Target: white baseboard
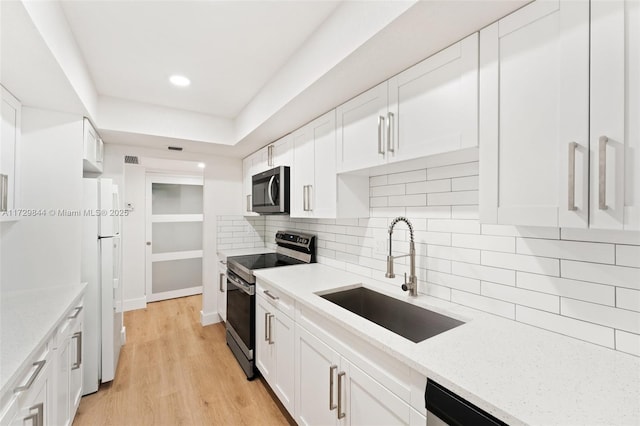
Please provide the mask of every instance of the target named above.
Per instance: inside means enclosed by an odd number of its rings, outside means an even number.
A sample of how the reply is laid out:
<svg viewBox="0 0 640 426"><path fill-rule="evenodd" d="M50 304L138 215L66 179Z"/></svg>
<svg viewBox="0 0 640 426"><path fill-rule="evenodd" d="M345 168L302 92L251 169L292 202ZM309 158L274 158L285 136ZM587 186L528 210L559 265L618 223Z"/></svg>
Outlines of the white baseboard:
<svg viewBox="0 0 640 426"><path fill-rule="evenodd" d="M123 305L124 311L128 311L147 308L146 307L147 301L146 302L146 297L142 297L140 298L124 300Z"/></svg>
<svg viewBox="0 0 640 426"><path fill-rule="evenodd" d="M200 311L201 325L204 326L213 324L217 323L221 321L221 319L218 313L217 312L205 313L202 311Z"/></svg>

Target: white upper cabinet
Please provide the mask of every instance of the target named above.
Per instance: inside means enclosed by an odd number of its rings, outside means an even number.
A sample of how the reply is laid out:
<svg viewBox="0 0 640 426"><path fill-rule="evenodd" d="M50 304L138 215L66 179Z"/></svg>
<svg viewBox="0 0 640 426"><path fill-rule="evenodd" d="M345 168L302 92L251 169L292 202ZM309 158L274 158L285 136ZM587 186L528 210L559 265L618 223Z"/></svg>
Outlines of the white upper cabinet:
<svg viewBox="0 0 640 426"><path fill-rule="evenodd" d="M588 223L589 85L589 2L571 1L537 1L480 31L480 214L482 222L519 225L587 227Z"/></svg>
<svg viewBox="0 0 640 426"><path fill-rule="evenodd" d="M332 110L299 129L292 134L293 150L293 166L290 190L291 198L290 208L292 217L308 217L325 218L336 217L336 158L335 154L336 146L336 133L335 110Z"/></svg>
<svg viewBox="0 0 640 426"><path fill-rule="evenodd" d="M591 169L590 226L594 228L615 229L640 229L640 138L640 2L632 0L622 1L592 1L591 6L591 44L590 145Z"/></svg>
<svg viewBox="0 0 640 426"><path fill-rule="evenodd" d="M288 135L262 149L266 154L266 163L267 169L282 166L291 166L293 160L292 141L291 135Z"/></svg>
<svg viewBox="0 0 640 426"><path fill-rule="evenodd" d="M477 146L478 140L478 34L476 33L445 49L383 83L347 102L337 108L337 166L338 172L348 172L392 162L414 159L440 153Z"/></svg>
<svg viewBox="0 0 640 426"><path fill-rule="evenodd" d="M478 146L478 32L470 36L434 55L389 80L389 111L387 115L386 152L389 161L401 161Z"/></svg>
<svg viewBox="0 0 640 426"><path fill-rule="evenodd" d="M87 118L84 118L84 144L83 167L83 171L93 173L102 173L103 167L104 146L102 140L95 129Z"/></svg>
<svg viewBox="0 0 640 426"><path fill-rule="evenodd" d="M8 212L20 207L19 164L19 155L21 128L21 103L7 91L4 87L0 86L2 94L2 104L0 130L1 134L0 145L0 221L13 220L17 219L17 216L11 215Z"/></svg>
<svg viewBox="0 0 640 426"><path fill-rule="evenodd" d="M336 110L338 135L337 140L337 172L346 172L384 164L387 158L384 145L386 128L385 124L388 111L388 83L384 82L341 105Z"/></svg>
<svg viewBox="0 0 640 426"><path fill-rule="evenodd" d="M245 216L256 216L259 214L252 212L252 176L257 173L258 173L257 168L261 166L262 162L262 151L258 151L243 159L243 211Z"/></svg>

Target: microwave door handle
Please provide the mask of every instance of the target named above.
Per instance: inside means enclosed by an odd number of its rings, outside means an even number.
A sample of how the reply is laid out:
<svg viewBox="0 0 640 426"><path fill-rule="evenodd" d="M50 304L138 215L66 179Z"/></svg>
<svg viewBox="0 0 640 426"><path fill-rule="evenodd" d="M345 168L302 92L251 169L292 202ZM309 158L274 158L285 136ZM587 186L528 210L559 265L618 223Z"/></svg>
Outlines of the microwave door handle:
<svg viewBox="0 0 640 426"><path fill-rule="evenodd" d="M268 196L271 203L271 205L275 205L272 194L273 184L276 176L274 175L270 178L268 186Z"/></svg>

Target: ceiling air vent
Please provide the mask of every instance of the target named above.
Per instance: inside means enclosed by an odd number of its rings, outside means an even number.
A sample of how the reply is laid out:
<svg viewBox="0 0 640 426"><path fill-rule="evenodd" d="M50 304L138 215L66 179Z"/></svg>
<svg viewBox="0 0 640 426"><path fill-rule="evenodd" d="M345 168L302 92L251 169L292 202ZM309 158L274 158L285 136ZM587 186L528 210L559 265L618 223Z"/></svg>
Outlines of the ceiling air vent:
<svg viewBox="0 0 640 426"><path fill-rule="evenodd" d="M125 155L125 156L124 160L125 164L139 164L138 157L136 156Z"/></svg>
<svg viewBox="0 0 640 426"><path fill-rule="evenodd" d="M171 150L178 151L182 151L183 149L182 147L174 146L168 146L168 149Z"/></svg>

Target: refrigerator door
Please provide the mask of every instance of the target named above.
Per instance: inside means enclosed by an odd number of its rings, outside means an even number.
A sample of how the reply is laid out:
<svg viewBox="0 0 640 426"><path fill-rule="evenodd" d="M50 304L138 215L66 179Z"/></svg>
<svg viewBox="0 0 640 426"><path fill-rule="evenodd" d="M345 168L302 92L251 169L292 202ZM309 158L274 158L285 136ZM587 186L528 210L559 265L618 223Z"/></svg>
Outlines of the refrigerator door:
<svg viewBox="0 0 640 426"><path fill-rule="evenodd" d="M122 343L121 339L122 321L123 316L121 308L117 310L117 305L121 306L121 300L118 300L121 294L120 281L120 237L100 238L101 266L102 322L102 376L101 381L105 383L114 379Z"/></svg>
<svg viewBox="0 0 640 426"><path fill-rule="evenodd" d="M115 209L117 208L114 204L114 187L117 188L113 183L111 179L100 178L98 181L99 183L99 207L100 211L99 216L100 228L99 230L100 236L105 237L116 235L116 230L114 226Z"/></svg>

